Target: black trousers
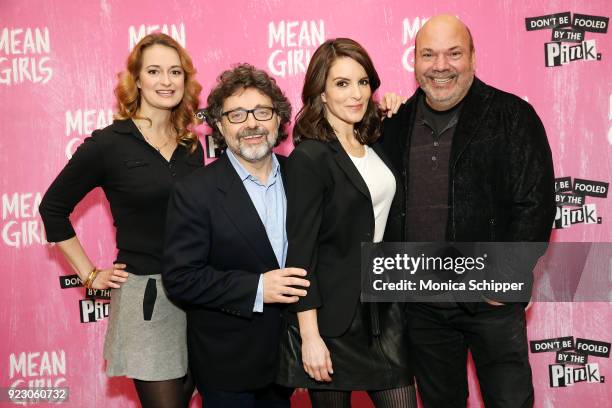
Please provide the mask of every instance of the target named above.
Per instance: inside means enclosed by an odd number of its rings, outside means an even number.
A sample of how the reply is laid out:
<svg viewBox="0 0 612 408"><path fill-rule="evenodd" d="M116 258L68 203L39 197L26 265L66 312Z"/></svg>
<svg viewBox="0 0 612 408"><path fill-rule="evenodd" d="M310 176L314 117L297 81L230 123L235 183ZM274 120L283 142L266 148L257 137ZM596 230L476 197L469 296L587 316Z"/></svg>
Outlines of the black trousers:
<svg viewBox="0 0 612 408"><path fill-rule="evenodd" d="M512 408L533 407L534 395L531 370L528 359L525 313L522 304L512 304L501 306L493 306L483 302L471 311L456 303L411 303L406 305L406 316L418 389L425 408L451 408L466 407L468 395L467 372L467 349L471 351L475 365L483 399L487 408Z"/></svg>

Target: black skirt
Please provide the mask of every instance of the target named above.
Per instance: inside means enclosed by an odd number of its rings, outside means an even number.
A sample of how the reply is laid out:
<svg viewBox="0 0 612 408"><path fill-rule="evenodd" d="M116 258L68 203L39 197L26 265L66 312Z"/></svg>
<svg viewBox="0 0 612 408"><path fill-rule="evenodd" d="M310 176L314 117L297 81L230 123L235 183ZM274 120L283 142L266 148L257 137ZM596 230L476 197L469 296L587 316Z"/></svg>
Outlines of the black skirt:
<svg viewBox="0 0 612 408"><path fill-rule="evenodd" d="M319 382L309 377L303 367L301 353L301 339L298 327L286 322L280 344L277 383L283 386L325 390L381 390L401 387L413 384L413 371L408 358L408 343L404 320L404 305L397 303L359 303L356 308L352 323L346 332L340 336L331 338L323 336L324 341L330 353L334 372L331 382Z"/></svg>

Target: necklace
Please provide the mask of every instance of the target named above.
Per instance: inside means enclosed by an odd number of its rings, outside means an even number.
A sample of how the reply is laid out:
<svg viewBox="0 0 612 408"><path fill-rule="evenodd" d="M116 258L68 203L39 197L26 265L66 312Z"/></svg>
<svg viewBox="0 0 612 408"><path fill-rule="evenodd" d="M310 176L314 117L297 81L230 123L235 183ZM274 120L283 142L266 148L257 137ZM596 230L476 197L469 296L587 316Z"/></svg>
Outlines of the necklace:
<svg viewBox="0 0 612 408"><path fill-rule="evenodd" d="M169 143L170 141L170 137L167 137L165 142L161 145L156 145L149 139L145 133L144 129L142 128L140 124L136 123L137 128L138 128L146 141L146 142L158 151L158 153L161 153L161 150L166 147Z"/></svg>
<svg viewBox="0 0 612 408"><path fill-rule="evenodd" d="M152 143L148 137L143 133L143 136L148 143L160 153L161 153L161 149L165 148L168 144L170 140L170 138L167 138L166 142L161 145L158 146Z"/></svg>

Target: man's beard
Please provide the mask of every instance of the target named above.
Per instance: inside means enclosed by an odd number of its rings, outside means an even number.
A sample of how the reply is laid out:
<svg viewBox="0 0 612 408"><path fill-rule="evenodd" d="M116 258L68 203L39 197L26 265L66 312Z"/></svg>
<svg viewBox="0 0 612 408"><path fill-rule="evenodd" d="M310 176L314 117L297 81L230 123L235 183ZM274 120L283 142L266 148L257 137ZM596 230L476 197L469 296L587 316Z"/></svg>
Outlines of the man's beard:
<svg viewBox="0 0 612 408"><path fill-rule="evenodd" d="M265 128L259 127L253 128L247 128L237 134L239 152L234 152L249 162L258 162L271 154L273 148L276 143L277 135L276 131L272 136ZM257 135L263 135L265 138L265 143L260 143L256 145L249 145L242 142L243 138L249 136L254 136Z"/></svg>
<svg viewBox="0 0 612 408"><path fill-rule="evenodd" d="M425 73L416 78L421 88L427 96L427 100L440 106L444 110L449 109L459 103L466 95L473 81L473 75L468 75L469 73L460 74L453 70L448 70L435 74ZM454 87L451 91L438 89L427 81L432 77L440 78L451 77L451 80L456 80L456 83Z"/></svg>

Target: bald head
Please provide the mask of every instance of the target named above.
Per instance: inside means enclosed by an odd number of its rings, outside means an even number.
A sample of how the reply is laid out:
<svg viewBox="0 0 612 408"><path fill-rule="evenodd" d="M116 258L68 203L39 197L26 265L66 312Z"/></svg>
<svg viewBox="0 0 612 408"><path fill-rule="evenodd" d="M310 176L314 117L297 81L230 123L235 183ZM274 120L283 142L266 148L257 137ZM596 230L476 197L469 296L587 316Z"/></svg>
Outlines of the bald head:
<svg viewBox="0 0 612 408"><path fill-rule="evenodd" d="M460 20L455 16L447 14L441 14L430 18L417 33L415 40L415 47L417 52L419 49L419 37L422 35L429 39L432 36L436 36L443 32L459 39L467 40L468 48L470 53L474 52L474 45L471 33L468 27Z"/></svg>
<svg viewBox="0 0 612 408"><path fill-rule="evenodd" d="M415 48L415 74L417 81L426 96L426 102L435 110L443 111L451 108L456 105L466 96L473 81L475 69L475 54L472 38L469 30L456 16L446 15L438 15L429 19L417 33Z"/></svg>

